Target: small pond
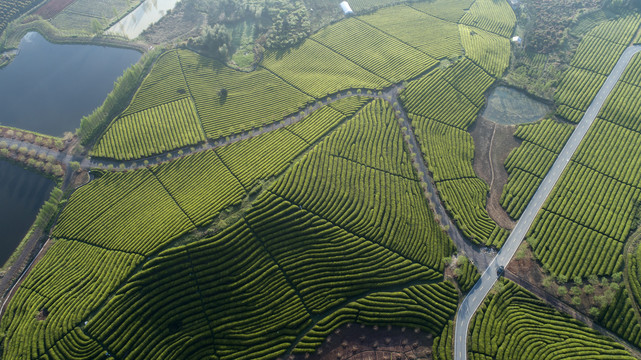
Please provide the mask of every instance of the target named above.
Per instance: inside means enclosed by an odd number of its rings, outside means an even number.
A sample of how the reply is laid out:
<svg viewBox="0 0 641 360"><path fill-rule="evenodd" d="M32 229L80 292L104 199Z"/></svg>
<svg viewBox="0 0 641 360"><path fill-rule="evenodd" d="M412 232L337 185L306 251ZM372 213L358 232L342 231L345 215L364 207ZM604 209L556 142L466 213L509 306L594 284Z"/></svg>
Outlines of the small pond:
<svg viewBox="0 0 641 360"><path fill-rule="evenodd" d="M135 39L145 30L150 26L162 18L168 11L173 9L180 0L146 0L130 13L107 30L108 33L111 33L124 36L130 39Z"/></svg>
<svg viewBox="0 0 641 360"><path fill-rule="evenodd" d="M50 43L39 34L31 31L22 39L19 48L19 53L12 63L0 70L0 125L16 127L56 136L60 136L66 131L72 131L79 127L81 118L100 106L113 87L114 82L126 69L139 60L141 54L134 50L88 45L62 45Z"/></svg>
<svg viewBox="0 0 641 360"><path fill-rule="evenodd" d="M498 86L493 90L488 99L487 106L482 115L487 120L503 125L513 125L533 122L538 120L545 116L550 110L549 106L532 98L520 91L504 86Z"/></svg>
<svg viewBox="0 0 641 360"><path fill-rule="evenodd" d="M0 267L5 263L32 225L41 206L47 200L54 185L53 181L33 172L24 169L5 160L0 160L0 229L2 229L0 237Z"/></svg>

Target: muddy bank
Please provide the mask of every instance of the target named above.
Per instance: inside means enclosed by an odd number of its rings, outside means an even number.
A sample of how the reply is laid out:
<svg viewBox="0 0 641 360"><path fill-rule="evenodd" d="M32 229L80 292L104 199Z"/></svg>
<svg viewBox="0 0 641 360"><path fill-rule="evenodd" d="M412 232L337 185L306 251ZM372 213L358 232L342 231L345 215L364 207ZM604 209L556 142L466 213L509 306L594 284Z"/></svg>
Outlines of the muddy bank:
<svg viewBox="0 0 641 360"><path fill-rule="evenodd" d="M503 228L513 229L516 223L509 216L500 205L500 200L503 188L507 182L508 178L508 174L504 166L504 162L511 151L519 145L518 140L513 136L517 127L514 125L499 125L487 120L481 115L470 129L470 132L474 140L475 148L474 161L473 166L476 174L487 183L490 188L490 192L487 204L487 210L492 219Z"/></svg>

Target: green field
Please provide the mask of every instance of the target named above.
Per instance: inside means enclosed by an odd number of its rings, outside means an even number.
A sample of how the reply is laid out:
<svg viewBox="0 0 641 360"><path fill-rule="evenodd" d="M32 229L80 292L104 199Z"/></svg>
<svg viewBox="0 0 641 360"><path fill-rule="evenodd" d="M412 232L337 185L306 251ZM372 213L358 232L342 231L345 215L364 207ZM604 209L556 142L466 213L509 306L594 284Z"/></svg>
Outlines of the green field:
<svg viewBox="0 0 641 360"><path fill-rule="evenodd" d="M641 186L639 145L641 141L636 96L641 85L641 57L636 55L600 111L597 118L531 228L528 241L543 269L559 279L592 279L596 276L612 281L617 285L600 297L594 297L595 307L591 312L599 323L636 346L641 345L641 316L637 313L639 296L637 250L633 234L637 231ZM557 114L574 123L581 118L622 51L631 40L640 23L637 14L602 22L591 30L579 46L570 68L565 74L555 98L559 105ZM519 216L569 136L572 126L547 119L539 123L520 127L515 135L525 142L507 158L506 167L511 174L503 193L502 204L513 217ZM606 47L615 47L605 56L598 58L586 54L602 51ZM623 273L623 281L616 280Z"/></svg>
<svg viewBox="0 0 641 360"><path fill-rule="evenodd" d="M171 50L162 55L140 86L126 110L113 121L91 152L92 156L121 160L131 160L155 155L200 143L209 139L219 139L271 124L297 112L309 104L345 90L377 91L427 73L438 65L438 59L457 59L466 48L469 58L493 74L499 74L509 52L509 40L489 33L488 40L477 37L467 39L450 15L440 18L441 14L433 8L424 9L416 4L416 8L405 5L384 8L371 14L346 19L321 29L301 44L285 50L266 52L257 69L248 73L235 70L220 62L186 50ZM441 7L447 12L463 12L469 3L459 2ZM164 110L167 117L149 115ZM193 105L188 106L181 100L191 98ZM139 129L136 134L124 134L129 129ZM198 129L199 125L204 132L204 140ZM180 109L169 104L181 104Z"/></svg>
<svg viewBox="0 0 641 360"><path fill-rule="evenodd" d="M101 32L106 29L112 24L121 18L130 10L137 6L142 2L135 0L111 0L105 1L83 0L75 0L54 17L50 21L52 25L61 30L66 31L70 30L76 32Z"/></svg>
<svg viewBox="0 0 641 360"><path fill-rule="evenodd" d="M5 359L162 359L271 360L320 356L328 338L347 325L392 326L422 334L435 360L451 360L455 315L461 299L481 277L472 261L502 247L509 234L488 213L489 185L475 173L475 138L469 133L485 105L488 92L510 68L513 33L519 34L515 13L507 0L353 1L354 15L333 22L288 49L267 49L254 70L244 72L182 46L164 48L121 110L94 129L104 129L88 153L118 171L92 169L90 182L68 193L63 208L51 230L49 248L20 285L0 321L0 358ZM584 291L586 280L598 290L586 308L594 320L636 347L641 346L641 229L641 109L641 55L637 55L615 88L528 233L527 242L547 281L576 282L576 291ZM555 93L556 116L518 127L515 136L521 144L508 155L505 166L509 176L499 203L510 217L518 219L617 60L641 28L641 15L622 10L618 16L581 18L578 32L584 35ZM469 359L633 359L623 346L550 307L514 283L501 279L474 317L468 335ZM134 3L118 0L91 7L89 0L78 0L51 21L57 27L103 26ZM427 180L433 180L435 191L453 224L478 254L465 253L455 247ZM557 59L552 55L531 55L532 67ZM241 3L251 12L263 12L249 1Z"/></svg>
<svg viewBox="0 0 641 360"><path fill-rule="evenodd" d="M480 310L474 317L470 327L472 331L468 342L468 358L476 360L497 359L513 360L518 359L536 360L541 359L621 359L630 360L634 359L621 345L563 314L547 306L528 292L511 282L503 282L496 294L490 294Z"/></svg>
<svg viewBox="0 0 641 360"><path fill-rule="evenodd" d="M310 349L318 345L318 337L336 326L333 317L342 318L353 309L363 309L354 321L366 324L393 324L417 326L437 336L453 315L458 297L451 282L443 282L443 258L453 251L452 243L438 226L423 194L403 144L400 126L390 104L380 99L369 103L358 97L336 103L336 108L322 108L290 130L276 131L213 151L203 152L156 167L120 174L106 174L74 193L54 233L58 240L26 284L47 289L47 302L32 294L32 287L21 287L2 322L2 330L10 336L8 357L29 357L95 353L98 344L115 356L126 358L144 356L194 357L215 356L221 359L275 358L289 348ZM288 163L308 146L302 139L319 144L287 170L254 201L244 217L213 236L186 244L167 244L194 226L207 223L215 212L239 200L256 179L273 176L287 168L277 164ZM267 166L255 168L233 159L272 151L273 144L277 144L282 157L264 161ZM142 209L156 210L143 199L157 201L163 197L179 211L150 219ZM127 263L118 274L105 271L109 266L93 267L97 255L102 262ZM79 309L66 306L66 298L88 294ZM400 314L397 307L412 303L421 317ZM219 204L215 209L193 199L193 194L212 193L207 202ZM152 226L158 233L147 233L141 221L159 221ZM295 132L301 135L302 148L295 141L282 145ZM48 314L44 324L31 314L44 309ZM373 311L374 303L386 304L390 312ZM217 183L217 189L229 189L225 195L204 188ZM135 217L113 217L112 213L139 214ZM373 186L350 192L356 184ZM333 119L324 128L319 119ZM232 176L220 177L225 167ZM52 275L60 265L67 270ZM299 343L293 344L298 335L305 335ZM318 142L332 127L337 129ZM195 169L212 169L207 174ZM190 181L177 181L187 175ZM109 231L111 227L128 232Z"/></svg>
<svg viewBox="0 0 641 360"><path fill-rule="evenodd" d="M636 13L609 21L603 22L588 32L579 46L570 64L570 68L563 77L554 98L558 105L557 115L569 121L576 123L581 119L589 104L596 94L616 62L627 46L632 40L641 22L641 16Z"/></svg>
<svg viewBox="0 0 641 360"><path fill-rule="evenodd" d="M573 126L548 119L536 123L519 126L514 136L523 141L522 145L510 153L505 162L505 166L509 174L508 182L505 186L501 198L501 204L510 216L515 219L519 218L538 187L554 162L573 130Z"/></svg>
<svg viewBox="0 0 641 360"><path fill-rule="evenodd" d="M426 162L435 182L445 206L464 235L474 242L500 247L507 237L507 230L500 228L489 216L486 210L487 194L489 190L487 184L477 177L472 167L474 152L473 138L466 130L475 120L484 103L484 94L495 80L480 67L470 60L464 60L449 68L437 70L411 83L401 95L401 99L408 112Z"/></svg>

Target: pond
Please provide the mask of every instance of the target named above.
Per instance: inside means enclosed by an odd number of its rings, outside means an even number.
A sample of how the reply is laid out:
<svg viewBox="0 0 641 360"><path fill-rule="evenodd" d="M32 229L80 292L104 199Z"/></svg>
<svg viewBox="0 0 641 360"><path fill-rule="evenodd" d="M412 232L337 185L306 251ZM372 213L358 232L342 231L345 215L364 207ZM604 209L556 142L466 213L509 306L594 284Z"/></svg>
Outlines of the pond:
<svg viewBox="0 0 641 360"><path fill-rule="evenodd" d="M134 50L88 45L63 45L50 43L39 34L31 31L22 39L19 48L19 53L12 63L0 70L0 125L16 127L56 136L60 136L66 131L72 131L79 127L81 118L91 113L96 107L100 106L113 87L114 81L129 67L140 59L141 54Z"/></svg>
<svg viewBox="0 0 641 360"><path fill-rule="evenodd" d="M24 169L5 160L0 160L0 207L0 227L2 231L0 237L0 267L4 264L31 227L42 204L47 200L54 185L53 181L33 172Z"/></svg>
<svg viewBox="0 0 641 360"><path fill-rule="evenodd" d="M488 99L486 108L482 115L487 120L503 125L513 125L533 122L538 120L545 116L550 110L549 106L530 97L526 94L515 89L503 86L498 86L493 90Z"/></svg>
<svg viewBox="0 0 641 360"><path fill-rule="evenodd" d="M130 39L135 39L145 30L150 26L162 18L168 11L173 9L180 0L146 0L134 10L111 27L106 32L124 36Z"/></svg>

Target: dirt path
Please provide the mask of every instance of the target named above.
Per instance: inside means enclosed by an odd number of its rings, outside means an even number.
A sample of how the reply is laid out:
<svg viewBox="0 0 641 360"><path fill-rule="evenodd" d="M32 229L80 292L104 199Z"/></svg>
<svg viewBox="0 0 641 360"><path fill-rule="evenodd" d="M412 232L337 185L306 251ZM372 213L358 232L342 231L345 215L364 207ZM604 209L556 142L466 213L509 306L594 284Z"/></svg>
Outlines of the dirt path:
<svg viewBox="0 0 641 360"><path fill-rule="evenodd" d="M489 185L490 190L486 208L491 218L500 226L507 229L513 229L516 223L505 211L500 204L500 199L502 194L503 188L507 182L508 176L504 163L507 157L512 150L520 144L513 135L516 130L515 126L498 125L480 116L473 126L470 132L474 140L475 147L474 162L474 167L475 173Z"/></svg>

